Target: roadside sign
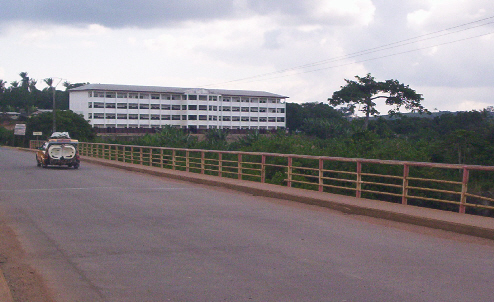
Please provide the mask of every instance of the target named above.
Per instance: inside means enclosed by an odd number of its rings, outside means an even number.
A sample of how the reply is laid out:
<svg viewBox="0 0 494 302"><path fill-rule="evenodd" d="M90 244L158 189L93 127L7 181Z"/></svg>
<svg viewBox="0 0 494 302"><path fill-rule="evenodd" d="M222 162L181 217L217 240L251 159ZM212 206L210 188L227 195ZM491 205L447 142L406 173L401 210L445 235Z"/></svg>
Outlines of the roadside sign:
<svg viewBox="0 0 494 302"><path fill-rule="evenodd" d="M41 136L42 134L42 132L33 132L33 136Z"/></svg>
<svg viewBox="0 0 494 302"><path fill-rule="evenodd" d="M16 124L14 128L14 135L22 135L24 136L26 132L26 124Z"/></svg>

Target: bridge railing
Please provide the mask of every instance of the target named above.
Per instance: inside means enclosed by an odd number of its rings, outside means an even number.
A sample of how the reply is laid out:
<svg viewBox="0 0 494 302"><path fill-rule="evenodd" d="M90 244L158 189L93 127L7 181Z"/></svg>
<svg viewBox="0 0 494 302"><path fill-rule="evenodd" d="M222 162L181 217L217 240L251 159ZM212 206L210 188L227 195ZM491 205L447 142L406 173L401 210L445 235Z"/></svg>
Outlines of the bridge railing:
<svg viewBox="0 0 494 302"><path fill-rule="evenodd" d="M191 149L80 142L79 147L80 155L135 164L252 181L282 185L292 187L380 200L474 214L494 210L494 199L492 193L494 178L494 166L482 166L367 159L268 153Z"/></svg>

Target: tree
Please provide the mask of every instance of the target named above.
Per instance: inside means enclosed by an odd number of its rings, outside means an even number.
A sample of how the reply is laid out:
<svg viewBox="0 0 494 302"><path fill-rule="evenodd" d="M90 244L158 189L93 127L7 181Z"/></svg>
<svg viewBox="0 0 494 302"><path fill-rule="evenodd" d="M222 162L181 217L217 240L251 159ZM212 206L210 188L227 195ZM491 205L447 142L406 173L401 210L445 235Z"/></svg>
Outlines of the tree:
<svg viewBox="0 0 494 302"><path fill-rule="evenodd" d="M384 82L378 82L372 77L370 73L363 77L356 76L357 81L345 80L347 84L338 91L334 92L331 98L327 98L332 106L338 106L346 104L348 110L355 114L356 105L363 106L359 110L365 114L364 125L364 129L367 129L370 116L379 114L376 108L376 104L374 101L381 98L385 99L386 104L395 107L389 111L389 115L397 114L403 105L409 111L422 113L429 111L421 105L422 95L417 93L407 85L400 83L396 80L388 80Z"/></svg>
<svg viewBox="0 0 494 302"><path fill-rule="evenodd" d="M57 131L64 132L68 132L72 138L82 141L89 141L93 139L95 134L90 124L86 121L82 115L73 112L69 110L63 111L57 110L56 113L57 127ZM52 129L53 117L52 113L48 112L36 115L28 119L26 128L26 133L29 137L31 140L33 132L42 132L46 138L52 134Z"/></svg>

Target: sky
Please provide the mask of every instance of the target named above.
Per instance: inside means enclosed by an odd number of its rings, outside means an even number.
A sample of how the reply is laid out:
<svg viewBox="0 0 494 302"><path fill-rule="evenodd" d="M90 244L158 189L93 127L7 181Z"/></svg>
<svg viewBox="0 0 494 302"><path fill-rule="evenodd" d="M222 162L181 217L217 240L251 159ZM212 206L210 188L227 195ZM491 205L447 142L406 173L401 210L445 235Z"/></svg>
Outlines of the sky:
<svg viewBox="0 0 494 302"><path fill-rule="evenodd" d="M38 81L37 88L44 88L43 78L52 78L59 81L197 88L233 89L265 91L290 97L288 103L324 102L349 79L369 73L379 81L395 79L424 95L422 104L431 111L461 111L480 110L494 104L494 1L490 0L266 0L183 0L179 1L145 0L136 1L54 0L5 1L2 5L0 20L0 78L8 83L20 80L19 72L25 72ZM389 108L378 102L378 109L384 115Z"/></svg>

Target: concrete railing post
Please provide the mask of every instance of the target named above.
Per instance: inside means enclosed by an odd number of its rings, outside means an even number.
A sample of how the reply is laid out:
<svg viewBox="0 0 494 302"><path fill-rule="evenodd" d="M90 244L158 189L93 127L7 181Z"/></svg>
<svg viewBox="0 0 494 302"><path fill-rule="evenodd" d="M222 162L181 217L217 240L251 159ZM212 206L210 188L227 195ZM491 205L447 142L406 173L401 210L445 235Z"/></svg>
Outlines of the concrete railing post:
<svg viewBox="0 0 494 302"><path fill-rule="evenodd" d="M319 159L319 168L318 172L319 172L318 178L319 186L318 188L319 192L323 192L324 188L324 182L323 178L324 172L323 174L324 165L324 161L323 159Z"/></svg>
<svg viewBox="0 0 494 302"><path fill-rule="evenodd" d="M222 153L219 153L218 158L218 176L221 177L222 177L223 162L222 159Z"/></svg>
<svg viewBox="0 0 494 302"><path fill-rule="evenodd" d="M288 161L287 174L287 186L290 187L291 187L292 177L292 165L293 161L292 157L288 157Z"/></svg>
<svg viewBox="0 0 494 302"><path fill-rule="evenodd" d="M466 196L468 188L469 174L469 170L465 167L464 166L463 171L462 187L460 203L459 212L460 213L465 214L467 196Z"/></svg>
<svg viewBox="0 0 494 302"><path fill-rule="evenodd" d="M266 163L266 157L263 153L261 160L261 183L265 183L265 177L266 171L265 167Z"/></svg>
<svg viewBox="0 0 494 302"><path fill-rule="evenodd" d="M409 166L406 164L404 164L403 169L403 179L402 198L402 204L406 205L407 204L408 188L408 182L409 170Z"/></svg>
<svg viewBox="0 0 494 302"><path fill-rule="evenodd" d="M357 161L357 172L356 189L356 196L357 198L361 198L362 188L362 174L361 176L362 170L362 163L359 161Z"/></svg>

